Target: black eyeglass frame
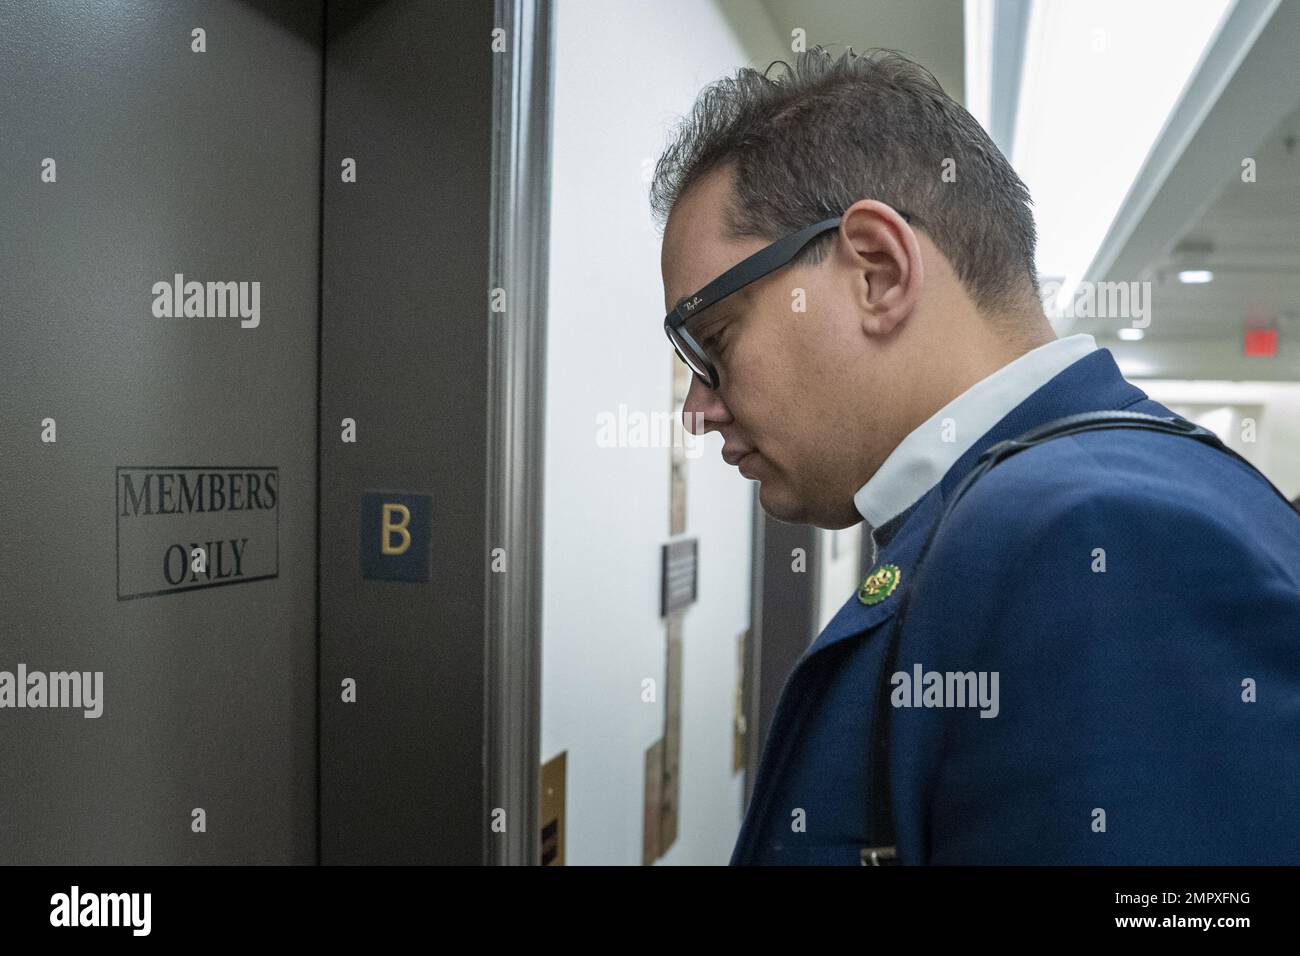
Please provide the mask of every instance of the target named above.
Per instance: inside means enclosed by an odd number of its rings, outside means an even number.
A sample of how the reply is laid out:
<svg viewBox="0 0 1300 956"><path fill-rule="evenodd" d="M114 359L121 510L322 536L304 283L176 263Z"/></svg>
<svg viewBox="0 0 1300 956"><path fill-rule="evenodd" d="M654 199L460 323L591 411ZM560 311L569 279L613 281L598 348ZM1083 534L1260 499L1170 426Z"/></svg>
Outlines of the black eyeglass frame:
<svg viewBox="0 0 1300 956"><path fill-rule="evenodd" d="M692 295L683 297L664 319L665 332L679 357L704 385L714 390L720 385L717 369L700 344L684 326L692 317L748 285L786 265L810 242L841 223L843 217L833 217L803 228L774 242L751 255L710 282ZM911 224L912 216L898 209L900 217Z"/></svg>

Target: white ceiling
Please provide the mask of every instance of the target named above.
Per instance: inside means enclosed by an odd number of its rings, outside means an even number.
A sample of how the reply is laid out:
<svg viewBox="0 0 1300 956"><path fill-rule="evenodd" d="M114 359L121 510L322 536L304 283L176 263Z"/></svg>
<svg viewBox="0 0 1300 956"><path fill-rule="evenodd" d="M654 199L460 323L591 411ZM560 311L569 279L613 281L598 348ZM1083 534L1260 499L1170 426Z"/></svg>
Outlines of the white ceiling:
<svg viewBox="0 0 1300 956"><path fill-rule="evenodd" d="M1167 254L1151 264L1153 275L1168 278L1160 290L1162 323L1156 333L1191 338L1233 333L1250 314L1295 319L1300 315L1300 109L1281 124L1267 141L1246 155L1256 160L1256 182L1244 182L1235 169L1210 207L1181 238L1210 243L1213 249L1204 257L1206 267L1214 272L1214 282L1200 286L1184 285L1172 278L1186 258Z"/></svg>
<svg viewBox="0 0 1300 956"><path fill-rule="evenodd" d="M1142 242L1123 243L1121 275L1150 281L1152 321L1142 342L1119 341L1114 333L1130 320L1076 318L1068 330L1088 332L1113 351L1131 377L1300 380L1300 86L1295 86L1286 118L1261 142L1223 142L1188 141L1180 164L1222 169L1212 190L1170 192L1184 207L1184 215L1151 215ZM759 38L751 54L756 65L790 57L791 31L803 28L809 47L819 43L834 51L850 46L859 51L879 46L899 50L926 66L954 98L964 100L964 49L963 4L956 0L726 0L720 5L729 16L751 18L756 9L766 15L775 38L770 49L764 46L769 31L750 31L750 38ZM1248 319L1277 319L1280 357L1273 359L1246 358L1242 353L1243 330ZM1278 71L1277 30L1296 19L1278 17L1254 51L1270 70ZM1216 273L1213 283L1186 286L1175 279L1179 267L1207 267ZM1213 251L1195 262L1181 260L1173 251L1182 240L1209 242ZM1257 160L1257 182L1242 184L1236 162L1247 155ZM1293 59L1274 77L1285 88L1295 68ZM1222 99L1216 109L1231 112ZM1135 260L1132 252L1151 249Z"/></svg>
<svg viewBox="0 0 1300 956"><path fill-rule="evenodd" d="M1150 281L1152 297L1150 324L1140 342L1118 341L1114 334L1126 320L1077 319L1066 329L1090 332L1114 354L1129 377L1248 381L1300 381L1300 3L1271 0L1236 0L1189 80L1114 221L1087 277L1095 281ZM1248 325L1275 325L1279 333L1276 356L1245 357L1243 336ZM1214 281L1197 285L1179 283L1176 272L1190 268L1212 270ZM1255 161L1255 181L1242 181L1243 160Z"/></svg>
<svg viewBox="0 0 1300 956"><path fill-rule="evenodd" d="M1231 172L1210 205L1181 235L1170 235L1166 250L1150 261L1142 274L1152 281L1152 321L1142 342L1120 342L1113 339L1118 322L1078 321L1076 331L1089 331L1112 350L1130 377L1275 381L1300 381L1300 113L1297 109L1261 146L1242 153L1257 160L1257 182L1242 182L1238 169ZM1248 357L1242 352L1246 325L1272 323L1279 329L1276 357ZM1175 275L1180 268L1209 268L1215 276L1208 284L1182 284ZM1182 241L1210 244L1210 252L1190 258L1176 251Z"/></svg>
<svg viewBox="0 0 1300 956"><path fill-rule="evenodd" d="M1300 108L1293 113L1262 143L1240 153L1256 160L1256 182L1242 182L1240 169L1226 171L1220 191L1205 211L1179 235L1169 236L1165 252L1148 262L1142 273L1152 281L1152 321L1142 345L1145 352L1176 342L1214 342L1239 348L1247 318L1277 319L1280 339L1300 345ZM1116 328L1128 321L1078 319L1074 330L1112 338ZM1215 273L1213 282L1197 285L1179 283L1176 272L1188 268L1205 268ZM1175 251L1183 241L1211 246L1208 253L1188 256Z"/></svg>

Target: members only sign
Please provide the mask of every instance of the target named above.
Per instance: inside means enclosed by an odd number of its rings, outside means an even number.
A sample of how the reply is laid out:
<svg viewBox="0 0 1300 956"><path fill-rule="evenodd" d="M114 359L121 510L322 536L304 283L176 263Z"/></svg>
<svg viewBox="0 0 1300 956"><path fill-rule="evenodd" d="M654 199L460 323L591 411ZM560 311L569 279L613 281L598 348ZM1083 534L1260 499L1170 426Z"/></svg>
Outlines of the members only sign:
<svg viewBox="0 0 1300 956"><path fill-rule="evenodd" d="M278 576L279 474L275 466L120 466L116 469L117 597L122 600L267 579Z"/></svg>

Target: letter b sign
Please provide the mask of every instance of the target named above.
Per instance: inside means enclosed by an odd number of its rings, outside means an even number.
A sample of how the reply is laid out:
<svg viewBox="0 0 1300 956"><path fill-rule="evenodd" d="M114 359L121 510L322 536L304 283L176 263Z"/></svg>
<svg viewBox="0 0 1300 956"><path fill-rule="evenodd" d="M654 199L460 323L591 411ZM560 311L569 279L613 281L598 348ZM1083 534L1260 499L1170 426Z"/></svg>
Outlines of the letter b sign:
<svg viewBox="0 0 1300 956"><path fill-rule="evenodd" d="M367 492L362 495L361 528L361 560L363 576L372 579L426 582L430 579L432 497L427 495L392 492Z"/></svg>
<svg viewBox="0 0 1300 956"><path fill-rule="evenodd" d="M384 502L382 506L381 550L384 555L396 555L403 554L410 548L411 538L408 528L410 519L410 509L404 504ZM400 535L400 545L393 543L393 534ZM400 520L394 520L395 515L400 515Z"/></svg>

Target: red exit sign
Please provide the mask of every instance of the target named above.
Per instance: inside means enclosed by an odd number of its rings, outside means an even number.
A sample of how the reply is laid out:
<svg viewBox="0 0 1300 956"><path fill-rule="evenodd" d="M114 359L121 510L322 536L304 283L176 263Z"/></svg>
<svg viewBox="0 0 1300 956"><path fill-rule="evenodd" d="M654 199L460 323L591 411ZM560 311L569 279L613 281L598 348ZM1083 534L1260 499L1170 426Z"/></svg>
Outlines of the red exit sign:
<svg viewBox="0 0 1300 956"><path fill-rule="evenodd" d="M1244 335L1244 354L1249 357L1276 356L1277 352L1278 329L1274 328L1264 328L1246 329Z"/></svg>

